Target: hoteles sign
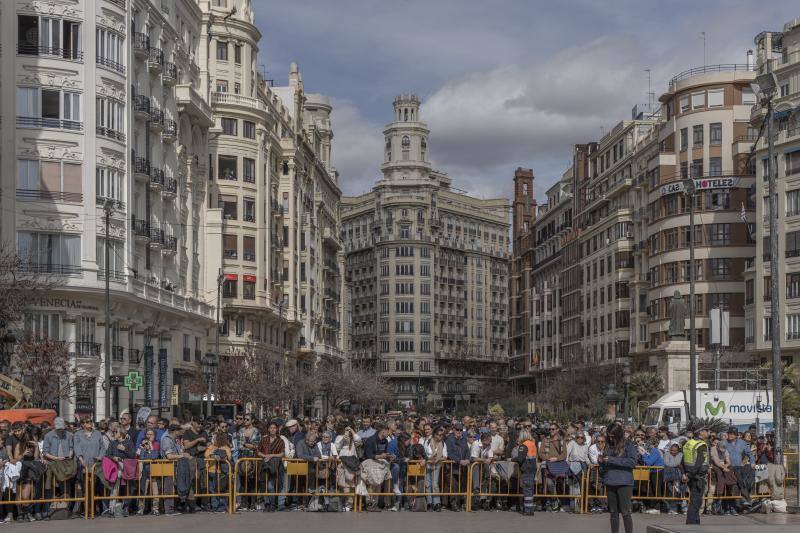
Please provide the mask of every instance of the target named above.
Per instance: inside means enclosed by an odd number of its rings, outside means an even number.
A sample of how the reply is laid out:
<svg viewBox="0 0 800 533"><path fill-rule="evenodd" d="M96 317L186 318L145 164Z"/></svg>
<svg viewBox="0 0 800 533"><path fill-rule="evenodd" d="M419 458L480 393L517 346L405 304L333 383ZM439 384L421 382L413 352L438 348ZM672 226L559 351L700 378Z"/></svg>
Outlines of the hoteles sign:
<svg viewBox="0 0 800 533"><path fill-rule="evenodd" d="M696 190L721 189L727 189L737 187L740 177L712 177L710 178L699 178L693 179ZM663 196L684 192L685 188L683 181L677 181L661 186L660 195Z"/></svg>

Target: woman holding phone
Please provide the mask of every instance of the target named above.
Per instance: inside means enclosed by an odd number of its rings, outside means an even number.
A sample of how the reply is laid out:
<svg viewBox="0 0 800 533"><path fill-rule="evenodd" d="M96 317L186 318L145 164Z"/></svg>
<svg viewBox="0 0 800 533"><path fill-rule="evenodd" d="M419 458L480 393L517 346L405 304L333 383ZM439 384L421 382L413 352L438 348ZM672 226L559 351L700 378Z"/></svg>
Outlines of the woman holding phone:
<svg viewBox="0 0 800 533"><path fill-rule="evenodd" d="M607 498L610 517L611 533L619 533L619 515L622 514L625 533L633 533L632 515L633 470L638 462L639 454L635 444L625 437L625 430L620 422L615 422L607 427L607 446L602 454L598 458L603 482L607 490Z"/></svg>

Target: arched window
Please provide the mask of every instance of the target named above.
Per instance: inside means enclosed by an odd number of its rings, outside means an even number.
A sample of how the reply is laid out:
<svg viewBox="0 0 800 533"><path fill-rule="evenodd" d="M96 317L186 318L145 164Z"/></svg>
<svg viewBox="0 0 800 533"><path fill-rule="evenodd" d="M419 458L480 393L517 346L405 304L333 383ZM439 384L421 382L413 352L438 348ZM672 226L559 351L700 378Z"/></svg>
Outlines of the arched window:
<svg viewBox="0 0 800 533"><path fill-rule="evenodd" d="M405 109L404 112L404 121L408 121L408 109Z"/></svg>
<svg viewBox="0 0 800 533"><path fill-rule="evenodd" d="M391 161L391 140L387 138L385 147L386 155L386 161L389 162Z"/></svg>
<svg viewBox="0 0 800 533"><path fill-rule="evenodd" d="M410 147L410 139L408 136L404 136L402 139L402 145L403 149L409 149Z"/></svg>
<svg viewBox="0 0 800 533"><path fill-rule="evenodd" d="M427 141L423 138L421 141L421 158L424 162L426 159L427 145Z"/></svg>

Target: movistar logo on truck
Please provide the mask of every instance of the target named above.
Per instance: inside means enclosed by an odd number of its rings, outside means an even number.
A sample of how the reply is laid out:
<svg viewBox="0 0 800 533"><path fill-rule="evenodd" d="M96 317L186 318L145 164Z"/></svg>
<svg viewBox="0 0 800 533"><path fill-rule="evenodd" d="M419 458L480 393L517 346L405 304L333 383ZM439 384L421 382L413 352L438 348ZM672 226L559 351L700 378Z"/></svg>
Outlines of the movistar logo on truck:
<svg viewBox="0 0 800 533"><path fill-rule="evenodd" d="M772 405L762 403L758 405L749 403L745 404L741 403L732 403L726 407L725 401L718 401L715 406L710 402L706 402L705 407L705 412L706 416L718 417L726 414L727 410L731 415L736 414L745 414L768 413L772 413Z"/></svg>
<svg viewBox="0 0 800 533"><path fill-rule="evenodd" d="M724 401L719 401L716 406L713 406L711 402L706 402L705 407L705 415L710 416L716 417L717 416L724 415L726 411L726 405Z"/></svg>

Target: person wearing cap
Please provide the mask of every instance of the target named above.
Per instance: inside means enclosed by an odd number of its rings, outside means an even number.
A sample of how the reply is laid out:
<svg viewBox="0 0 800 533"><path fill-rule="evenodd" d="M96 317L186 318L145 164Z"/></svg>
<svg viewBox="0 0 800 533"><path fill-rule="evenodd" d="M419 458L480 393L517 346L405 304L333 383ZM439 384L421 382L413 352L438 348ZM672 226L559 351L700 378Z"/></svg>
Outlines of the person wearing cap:
<svg viewBox="0 0 800 533"><path fill-rule="evenodd" d="M735 475L738 488L745 504L750 506L751 500L750 491L754 477L751 465L756 463L749 444L744 440L739 437L738 427L732 426L728 429L727 436L727 449L730 456L730 460L731 468ZM748 462L744 464L744 458L747 458Z"/></svg>
<svg viewBox="0 0 800 533"><path fill-rule="evenodd" d="M704 425L692 432L692 437L683 445L683 452L684 474L682 478L683 482L687 484L689 491L689 502L687 510L686 524L695 525L700 524L700 509L706 489L706 484L709 468L709 450L707 442L709 435L709 429Z"/></svg>

